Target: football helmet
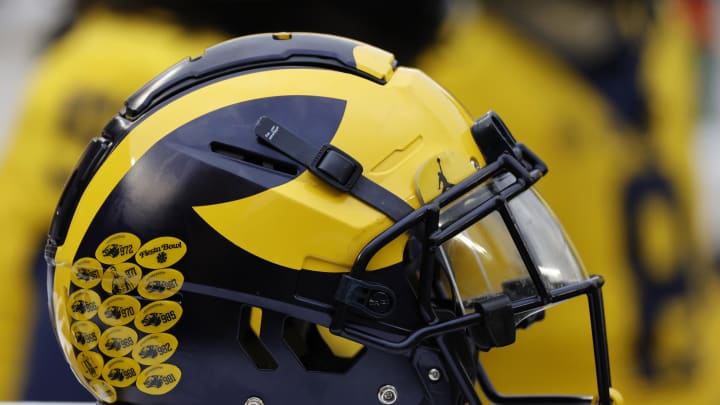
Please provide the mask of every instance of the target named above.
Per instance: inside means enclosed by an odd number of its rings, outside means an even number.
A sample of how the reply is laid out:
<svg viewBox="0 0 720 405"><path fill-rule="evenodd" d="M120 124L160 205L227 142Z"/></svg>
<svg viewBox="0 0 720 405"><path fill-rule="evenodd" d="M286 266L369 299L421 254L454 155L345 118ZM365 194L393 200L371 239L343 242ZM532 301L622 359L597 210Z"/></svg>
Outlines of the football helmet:
<svg viewBox="0 0 720 405"><path fill-rule="evenodd" d="M398 66L392 53L352 40L319 34L279 33L243 37L209 48L202 56L178 62L127 99L124 108L89 145L64 189L52 223L46 253L52 318L60 345L77 378L101 403L158 404L223 403L268 404L480 404L477 383L491 402L592 403L592 396L504 396L495 391L478 360L478 352L514 343L517 329L542 319L544 308L575 296L587 295L593 331L599 403L610 404L610 378L601 291L602 277L587 275L562 229L533 186L547 171L544 162L516 140L493 111L474 122L458 102L419 70Z"/></svg>

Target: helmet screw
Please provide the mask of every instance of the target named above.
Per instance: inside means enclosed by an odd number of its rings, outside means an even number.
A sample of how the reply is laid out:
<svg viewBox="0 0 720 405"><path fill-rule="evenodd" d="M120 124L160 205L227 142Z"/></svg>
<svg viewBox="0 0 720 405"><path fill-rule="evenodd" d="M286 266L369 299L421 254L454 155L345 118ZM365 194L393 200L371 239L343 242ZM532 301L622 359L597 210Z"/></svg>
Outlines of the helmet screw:
<svg viewBox="0 0 720 405"><path fill-rule="evenodd" d="M264 403L262 399L258 397L251 397L246 400L244 405L264 405Z"/></svg>
<svg viewBox="0 0 720 405"><path fill-rule="evenodd" d="M386 405L393 404L397 401L398 395L397 389L392 385L385 385L379 388L378 395L378 399L380 403Z"/></svg>
<svg viewBox="0 0 720 405"><path fill-rule="evenodd" d="M392 305L392 300L389 294L383 291L373 291L370 295L367 301L367 307L373 311L379 313L384 314L390 312Z"/></svg>
<svg viewBox="0 0 720 405"><path fill-rule="evenodd" d="M440 380L441 376L441 372L436 368L431 368L428 372L428 377L432 382L436 382Z"/></svg>

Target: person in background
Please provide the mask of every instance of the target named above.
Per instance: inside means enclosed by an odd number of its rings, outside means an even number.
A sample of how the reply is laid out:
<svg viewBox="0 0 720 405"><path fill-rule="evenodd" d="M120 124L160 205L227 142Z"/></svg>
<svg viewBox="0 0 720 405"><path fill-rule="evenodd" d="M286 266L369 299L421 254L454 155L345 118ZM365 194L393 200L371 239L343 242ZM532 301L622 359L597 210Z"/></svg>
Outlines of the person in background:
<svg viewBox="0 0 720 405"><path fill-rule="evenodd" d="M473 115L493 108L511 124L511 130L547 161L552 176L539 187L561 220L590 272L606 276L605 297L614 386L621 390L628 403L657 404L680 403L711 404L720 402L720 348L716 343L720 324L718 278L706 261L707 251L697 217L698 198L692 151L698 86L695 48L684 4L676 1L496 1L463 4L441 43L421 58L419 66L462 101ZM579 300L576 308L565 305L518 336L519 344L508 349L519 367L508 367L505 349L488 353L483 359L501 392L575 390L579 392L594 382L594 376L582 372L593 358L577 355L580 329L573 324L587 304ZM545 361L529 365L522 360L537 352L545 353ZM577 375L569 380L560 375Z"/></svg>
<svg viewBox="0 0 720 405"><path fill-rule="evenodd" d="M90 396L76 383L58 348L51 331L44 291L45 266L39 253L47 235L49 222L65 181L79 155L91 138L99 135L108 119L118 111L127 96L174 62L188 56L199 56L205 48L224 39L252 33L282 31L314 31L352 37L393 51L402 64L412 64L417 55L433 40L444 16L445 3L437 0L350 3L341 5L330 1L241 1L209 0L202 3L176 0L77 0L71 18L52 39L34 70L23 109L0 166L0 186L4 191L0 204L0 223L4 224L0 242L0 294L4 301L0 314L3 332L0 338L0 400L91 400Z"/></svg>

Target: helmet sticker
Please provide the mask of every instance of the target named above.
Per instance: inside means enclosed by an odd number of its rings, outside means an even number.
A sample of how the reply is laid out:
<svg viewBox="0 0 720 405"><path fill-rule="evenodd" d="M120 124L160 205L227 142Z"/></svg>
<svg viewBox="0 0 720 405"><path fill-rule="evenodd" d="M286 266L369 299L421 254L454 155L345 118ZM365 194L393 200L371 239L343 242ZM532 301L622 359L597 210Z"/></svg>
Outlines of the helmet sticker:
<svg viewBox="0 0 720 405"><path fill-rule="evenodd" d="M163 332L169 329L179 320L182 313L182 307L174 301L163 300L151 303L142 308L139 315L135 319L134 323L136 328L144 332L151 333Z"/></svg>
<svg viewBox="0 0 720 405"><path fill-rule="evenodd" d="M55 312L56 322L66 326L59 328L70 364L84 384L99 400L110 404L118 400L116 388L127 389L133 386L146 394L161 395L173 390L180 380L181 372L176 365L165 364L175 353L179 345L178 338L167 332L178 322L182 314L180 303L167 299L181 292L185 277L180 270L168 268L181 260L188 250L185 242L179 238L168 236L157 237L144 244L134 233L119 232L106 237L95 250L95 257L80 255L69 270L65 286L61 286L62 296L56 298L65 310Z"/></svg>
<svg viewBox="0 0 720 405"><path fill-rule="evenodd" d="M161 395L166 393L173 389L178 383L181 377L181 372L179 368L171 364L159 364L161 365L150 366L142 372L136 382L137 388L142 392L152 395Z"/></svg>
<svg viewBox="0 0 720 405"><path fill-rule="evenodd" d="M114 403L117 399L117 394L115 389L109 384L105 381L99 379L96 379L89 381L88 386L98 399L106 403Z"/></svg>
<svg viewBox="0 0 720 405"><path fill-rule="evenodd" d="M122 326L115 326L104 331L101 336L99 344L99 349L106 355L112 357L117 357L124 356L132 351L133 347L137 341L137 335L136 331L128 327Z"/></svg>
<svg viewBox="0 0 720 405"><path fill-rule="evenodd" d="M448 150L438 154L424 163L417 171L415 181L416 193L422 202L428 202L432 200L469 176L476 170L471 158L458 151Z"/></svg>
<svg viewBox="0 0 720 405"><path fill-rule="evenodd" d="M71 278L72 282L79 287L84 288L91 288L95 286L100 282L102 275L102 265L95 258L86 257L78 260L72 265Z"/></svg>
<svg viewBox="0 0 720 405"><path fill-rule="evenodd" d="M156 238L144 244L135 257L137 263L143 267L153 269L158 269L171 266L176 263L184 256L187 251L186 244L181 240L174 237L165 236Z"/></svg>
<svg viewBox="0 0 720 405"><path fill-rule="evenodd" d="M146 365L153 365L165 362L173 355L177 348L178 344L177 338L171 334L165 333L149 334L141 339L132 351L132 357L141 364Z"/></svg>
<svg viewBox="0 0 720 405"><path fill-rule="evenodd" d="M107 267L103 275L101 284L103 289L107 292L113 294L125 294L136 288L139 283L142 276L142 270L136 265L132 263L121 263Z"/></svg>
<svg viewBox="0 0 720 405"><path fill-rule="evenodd" d="M97 346L100 336L100 329L95 323L88 321L79 321L73 323L70 328L73 337L72 340L73 345L78 349L82 351L90 350Z"/></svg>
<svg viewBox="0 0 720 405"><path fill-rule="evenodd" d="M162 269L153 271L142 278L138 287L138 293L142 296L146 298L155 300L168 298L178 292L182 286L184 279L183 274L176 270L172 269Z"/></svg>
<svg viewBox="0 0 720 405"><path fill-rule="evenodd" d="M80 367L80 372L87 378L91 380L100 377L102 369L104 364L104 360L102 355L96 352L92 351L81 351L77 356L77 362Z"/></svg>
<svg viewBox="0 0 720 405"><path fill-rule="evenodd" d="M140 245L140 239L134 234L124 232L120 232L110 236L101 242L96 250L95 255L98 260L105 264L116 264L124 262L131 258L137 251Z"/></svg>
<svg viewBox="0 0 720 405"><path fill-rule="evenodd" d="M139 312L140 304L138 300L133 297L126 295L116 295L107 299L101 304L98 316L105 324L112 326L118 326L127 324L134 319L135 315Z"/></svg>
<svg viewBox="0 0 720 405"><path fill-rule="evenodd" d="M94 290L82 289L73 293L68 300L68 309L72 318L79 320L88 320L93 317L98 311L101 302L100 297Z"/></svg>
<svg viewBox="0 0 720 405"><path fill-rule="evenodd" d="M135 360L125 357L111 359L103 368L102 375L105 381L114 386L119 387L127 387L133 384L136 380L140 372L140 367Z"/></svg>

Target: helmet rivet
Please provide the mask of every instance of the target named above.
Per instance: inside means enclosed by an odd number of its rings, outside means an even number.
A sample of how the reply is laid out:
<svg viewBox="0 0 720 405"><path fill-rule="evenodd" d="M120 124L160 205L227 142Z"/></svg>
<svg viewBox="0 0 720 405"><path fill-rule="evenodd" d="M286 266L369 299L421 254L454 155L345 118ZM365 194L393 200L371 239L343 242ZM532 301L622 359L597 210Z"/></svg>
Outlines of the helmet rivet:
<svg viewBox="0 0 720 405"><path fill-rule="evenodd" d="M246 400L244 405L264 405L264 403L262 399L258 397L251 397Z"/></svg>
<svg viewBox="0 0 720 405"><path fill-rule="evenodd" d="M380 403L386 405L393 404L397 401L398 395L397 389L392 385L385 385L379 388L378 395L378 399Z"/></svg>
<svg viewBox="0 0 720 405"><path fill-rule="evenodd" d="M392 306L392 300L389 294L383 291L375 291L370 294L367 304L368 308L375 312L383 314L387 313L391 310Z"/></svg>
<svg viewBox="0 0 720 405"><path fill-rule="evenodd" d="M431 368L428 372L428 377L432 382L436 382L440 380L441 376L441 372L437 369L435 368Z"/></svg>

